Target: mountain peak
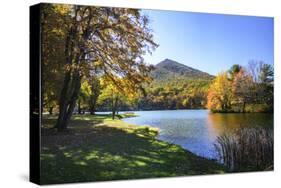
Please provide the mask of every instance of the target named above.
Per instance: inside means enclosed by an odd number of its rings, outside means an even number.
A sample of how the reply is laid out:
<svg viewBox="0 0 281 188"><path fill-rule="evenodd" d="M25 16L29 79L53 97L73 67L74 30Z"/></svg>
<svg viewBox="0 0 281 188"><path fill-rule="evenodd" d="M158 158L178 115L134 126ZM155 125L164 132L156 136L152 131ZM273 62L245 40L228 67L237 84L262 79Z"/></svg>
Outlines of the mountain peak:
<svg viewBox="0 0 281 188"><path fill-rule="evenodd" d="M157 64L156 66L164 65L169 64L181 64L173 60L167 58Z"/></svg>
<svg viewBox="0 0 281 188"><path fill-rule="evenodd" d="M165 77L170 78L170 77L179 78L179 77L187 79L211 79L214 77L213 76L201 71L185 65L177 62L173 60L167 58L162 61L158 63L155 67L156 68L153 72L153 77L163 79L165 79Z"/></svg>

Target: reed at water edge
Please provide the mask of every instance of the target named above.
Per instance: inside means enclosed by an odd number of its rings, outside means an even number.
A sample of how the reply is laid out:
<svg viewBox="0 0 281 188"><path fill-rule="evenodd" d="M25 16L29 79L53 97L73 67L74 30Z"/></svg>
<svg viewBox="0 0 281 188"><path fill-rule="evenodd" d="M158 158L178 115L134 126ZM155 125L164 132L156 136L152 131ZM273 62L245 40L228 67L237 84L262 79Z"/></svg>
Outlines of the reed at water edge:
<svg viewBox="0 0 281 188"><path fill-rule="evenodd" d="M230 133L226 133L218 137L215 144L215 147L219 155L221 161L231 172L244 171L269 170L273 170L273 131L268 129L260 128L243 128Z"/></svg>

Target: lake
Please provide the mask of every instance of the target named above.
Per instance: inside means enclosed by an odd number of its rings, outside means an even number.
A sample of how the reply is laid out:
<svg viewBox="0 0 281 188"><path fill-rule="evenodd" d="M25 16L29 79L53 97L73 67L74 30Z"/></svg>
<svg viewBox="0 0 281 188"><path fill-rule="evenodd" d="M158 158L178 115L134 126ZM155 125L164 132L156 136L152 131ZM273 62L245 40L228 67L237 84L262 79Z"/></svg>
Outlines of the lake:
<svg viewBox="0 0 281 188"><path fill-rule="evenodd" d="M163 110L161 111L135 111L134 113L138 115L138 117L127 118L123 119L125 122L138 125L148 125L159 128L160 132L157 139L180 145L184 148L200 156L213 159L218 159L214 146L217 136L229 131L245 127L256 127L273 128L273 114L263 113L244 113L246 114L238 113L211 113L207 110Z"/></svg>

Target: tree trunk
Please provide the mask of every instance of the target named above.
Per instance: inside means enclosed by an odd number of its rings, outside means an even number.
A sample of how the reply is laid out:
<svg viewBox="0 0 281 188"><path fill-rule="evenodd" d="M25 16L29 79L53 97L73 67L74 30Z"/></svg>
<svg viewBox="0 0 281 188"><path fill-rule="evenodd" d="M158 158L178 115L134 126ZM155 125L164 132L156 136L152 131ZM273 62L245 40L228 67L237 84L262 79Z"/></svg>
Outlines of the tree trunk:
<svg viewBox="0 0 281 188"><path fill-rule="evenodd" d="M55 127L59 129L60 130L62 130L64 126L64 122L63 121L65 117L67 108L67 103L69 96L67 96L69 87L71 73L68 70L65 74L63 86L60 96L59 105L59 116Z"/></svg>
<svg viewBox="0 0 281 188"><path fill-rule="evenodd" d="M49 114L52 115L53 113L53 107L50 107L49 110Z"/></svg>
<svg viewBox="0 0 281 188"><path fill-rule="evenodd" d="M118 97L117 95L114 99L113 97L112 104L112 118L114 121L116 113L116 112L118 109Z"/></svg>
<svg viewBox="0 0 281 188"><path fill-rule="evenodd" d="M116 111L115 104L114 105L115 101L114 103L115 99L113 97L112 104L112 119L114 120L115 119L115 115Z"/></svg>
<svg viewBox="0 0 281 188"><path fill-rule="evenodd" d="M81 109L81 102L82 101L78 100L78 114L81 114L82 110Z"/></svg>
<svg viewBox="0 0 281 188"><path fill-rule="evenodd" d="M55 126L58 130L58 131L62 131L66 129L69 121L72 115L75 105L80 89L81 84L81 80L79 72L79 69L75 68L71 68L72 63L73 64L79 64L79 54L75 54L75 47L77 47L75 43L76 39L77 29L76 20L77 12L75 12L74 24L70 29L66 39L65 48L66 65L69 65L70 69L66 70L64 80L63 87L60 95L59 106L59 116L57 120L57 122Z"/></svg>
<svg viewBox="0 0 281 188"><path fill-rule="evenodd" d="M91 96L90 99L90 105L89 103L90 109L90 114L93 115L95 114L96 106L96 100L94 96Z"/></svg>
<svg viewBox="0 0 281 188"><path fill-rule="evenodd" d="M72 115L80 89L81 83L81 79L78 70L74 70L72 75L70 71L66 72L64 83L59 103L59 115L56 126L58 129L58 131L62 131L66 129L69 121Z"/></svg>
<svg viewBox="0 0 281 188"><path fill-rule="evenodd" d="M243 102L243 106L242 109L243 107L242 112L245 113L245 110L246 102Z"/></svg>
<svg viewBox="0 0 281 188"><path fill-rule="evenodd" d="M98 79L98 78L93 77L91 80L92 84L91 82L91 89L92 93L90 97L89 104L90 108L90 112L93 116L95 114L97 103L98 98L100 94L100 83Z"/></svg>
<svg viewBox="0 0 281 188"><path fill-rule="evenodd" d="M114 121L115 117L115 110L113 110L112 113L112 118Z"/></svg>
<svg viewBox="0 0 281 188"><path fill-rule="evenodd" d="M95 107L91 107L90 109L90 113L91 115L95 115Z"/></svg>

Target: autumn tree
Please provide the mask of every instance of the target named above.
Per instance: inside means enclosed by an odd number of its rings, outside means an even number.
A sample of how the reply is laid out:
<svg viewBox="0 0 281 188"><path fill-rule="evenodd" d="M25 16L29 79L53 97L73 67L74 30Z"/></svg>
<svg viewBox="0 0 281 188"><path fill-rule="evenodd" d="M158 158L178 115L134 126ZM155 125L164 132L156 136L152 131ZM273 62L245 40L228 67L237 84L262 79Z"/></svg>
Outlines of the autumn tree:
<svg viewBox="0 0 281 188"><path fill-rule="evenodd" d="M118 111L118 107L122 97L123 97L118 89L118 88L116 85L112 84L107 84L107 86L103 91L101 98L101 100L108 100L110 104L110 106L112 113L112 119L115 119L116 112Z"/></svg>
<svg viewBox="0 0 281 188"><path fill-rule="evenodd" d="M145 90L137 85L133 84L133 82L130 82L128 77L120 78L116 78L115 77L114 82L110 79L106 77L105 77L101 80L101 84L104 89L102 91L100 98L101 101L109 100L111 105L112 117L112 119L115 119L115 117L119 110L119 108L122 102L130 103L131 104L137 101L136 99L140 97L141 95L145 95ZM152 78L148 77L140 77L139 79L143 79L142 83L150 83Z"/></svg>
<svg viewBox="0 0 281 188"><path fill-rule="evenodd" d="M60 94L61 86L63 82L64 67L63 63L64 59L63 52L64 54L64 34L65 28L61 19L58 19L61 15L54 6L49 4L45 4L42 8L41 20L42 30L41 38L42 42L42 54L41 59L42 63L41 65L42 73L41 79L42 85L42 109L40 110L46 109L51 115L53 112L53 110L58 104ZM60 28L56 27L60 24Z"/></svg>
<svg viewBox="0 0 281 188"><path fill-rule="evenodd" d="M62 35L63 46L59 49L64 51L61 54L60 63L64 68L64 78L60 94L59 102L59 114L56 126L59 131L66 129L73 112L80 91L81 81L85 76L87 78L95 75L95 70L99 70L111 80L113 84L116 84L116 78L128 77L127 81L140 89L142 88L143 77L147 77L151 67L147 66L142 57L146 53L150 53L157 45L154 43L150 28L148 26L149 21L147 17L141 14L139 10L135 9L83 6L74 5L52 5L51 9L56 13L52 15L57 21L57 25L48 26ZM47 26L52 21L47 19Z"/></svg>
<svg viewBox="0 0 281 188"><path fill-rule="evenodd" d="M90 90L89 102L88 105L89 103L89 108L90 114L94 115L96 110L98 98L101 93L101 86L99 78L95 76L91 76L89 80Z"/></svg>
<svg viewBox="0 0 281 188"><path fill-rule="evenodd" d="M235 77L240 71L242 68L239 64L235 64L228 70L229 78L232 82L233 81Z"/></svg>
<svg viewBox="0 0 281 188"><path fill-rule="evenodd" d="M235 103L241 105L241 112L245 112L245 108L247 103L249 103L253 102L255 96L254 93L254 89L255 87L252 76L243 68L241 68L237 74L235 76L233 80L232 87L233 96Z"/></svg>
<svg viewBox="0 0 281 188"><path fill-rule="evenodd" d="M227 111L229 110L231 106L232 96L231 86L231 82L228 78L228 76L226 72L223 72L218 75L214 81L210 86L210 87L207 98L207 107L213 111Z"/></svg>
<svg viewBox="0 0 281 188"><path fill-rule="evenodd" d="M233 65L227 73L229 78L223 74L218 75L213 83L210 87L207 99L208 99L207 107L213 111L221 111L225 112L229 111L240 112L258 112L273 111L273 79L274 73L272 65L266 64L260 61L250 61L248 66L244 67L237 65ZM246 106L248 107L246 111Z"/></svg>
<svg viewBox="0 0 281 188"><path fill-rule="evenodd" d="M77 108L78 114L84 114L86 109L89 108L89 103L91 92L91 88L89 82L86 80L82 80L81 87L78 97L77 104Z"/></svg>

